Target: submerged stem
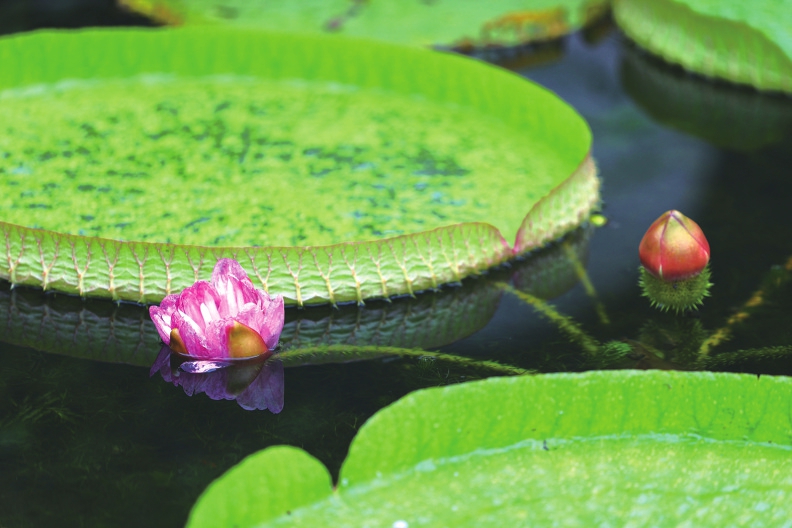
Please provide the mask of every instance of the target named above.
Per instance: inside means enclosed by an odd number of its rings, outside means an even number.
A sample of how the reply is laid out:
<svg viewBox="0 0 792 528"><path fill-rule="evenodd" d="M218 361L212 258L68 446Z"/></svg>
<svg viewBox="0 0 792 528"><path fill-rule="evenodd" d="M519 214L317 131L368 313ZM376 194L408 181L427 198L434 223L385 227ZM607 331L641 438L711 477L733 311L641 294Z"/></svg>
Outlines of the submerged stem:
<svg viewBox="0 0 792 528"><path fill-rule="evenodd" d="M500 282L496 284L502 289L514 295L531 306L555 324L574 341L580 345L586 354L593 358L598 358L601 350L601 344L595 339L588 334L572 319L558 312L553 306L541 299L532 295L516 289L507 283Z"/></svg>
<svg viewBox="0 0 792 528"><path fill-rule="evenodd" d="M744 361L753 359L758 360L789 359L792 355L792 346L774 346L761 348L740 350L738 351L718 354L713 356L702 356L699 361L699 366L706 370L716 370L735 366Z"/></svg>
<svg viewBox="0 0 792 528"><path fill-rule="evenodd" d="M750 317L755 310L763 304L767 296L792 277L792 257L789 257L784 266L776 267L767 274L759 287L744 304L739 311L733 314L727 319L726 324L711 334L702 344L699 350L699 357L702 359L707 357L710 353L711 349L728 340L731 336L733 327Z"/></svg>
<svg viewBox="0 0 792 528"><path fill-rule="evenodd" d="M309 359L318 358L320 363L323 356L335 355L342 361L350 361L368 359L375 357L391 356L414 357L432 357L442 361L447 361L462 366L469 367L486 368L505 375L522 375L535 373L535 371L529 370L514 366L502 364L492 360L483 360L419 349L411 349L387 346L353 346L340 344L299 348L285 351L279 355L285 366L291 364L310 363Z"/></svg>
<svg viewBox="0 0 792 528"><path fill-rule="evenodd" d="M574 270L586 293L590 297L594 303L596 312L599 318L601 323L608 325L610 321L604 305L600 300L596 291L589 277L586 269L568 241L564 241L562 245L566 256L568 260L573 266Z"/></svg>

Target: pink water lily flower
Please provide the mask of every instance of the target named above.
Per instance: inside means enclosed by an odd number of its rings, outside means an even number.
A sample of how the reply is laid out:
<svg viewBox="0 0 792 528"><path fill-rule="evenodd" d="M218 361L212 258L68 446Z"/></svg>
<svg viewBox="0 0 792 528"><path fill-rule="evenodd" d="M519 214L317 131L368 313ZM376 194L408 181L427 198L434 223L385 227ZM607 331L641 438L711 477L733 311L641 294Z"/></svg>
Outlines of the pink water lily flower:
<svg viewBox="0 0 792 528"><path fill-rule="evenodd" d="M209 359L244 358L269 354L276 346L284 324L284 304L281 296L270 297L267 293L255 287L240 264L232 259L220 259L215 266L210 282L199 281L177 294L167 296L159 306L150 306L149 312L161 338L173 351L196 358Z"/></svg>

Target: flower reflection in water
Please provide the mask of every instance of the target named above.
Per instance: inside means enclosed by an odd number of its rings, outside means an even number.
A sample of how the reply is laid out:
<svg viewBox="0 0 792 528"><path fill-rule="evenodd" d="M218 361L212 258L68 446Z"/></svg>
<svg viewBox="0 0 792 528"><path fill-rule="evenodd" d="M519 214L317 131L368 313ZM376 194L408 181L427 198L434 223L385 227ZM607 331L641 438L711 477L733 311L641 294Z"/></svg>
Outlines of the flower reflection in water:
<svg viewBox="0 0 792 528"><path fill-rule="evenodd" d="M280 413L284 404L284 374L283 365L279 359L266 357L229 361L193 360L175 353L167 346L163 346L150 371L151 376L159 372L164 380L182 388L189 397L202 392L213 400L235 400L245 410L261 410L268 409L273 413Z"/></svg>

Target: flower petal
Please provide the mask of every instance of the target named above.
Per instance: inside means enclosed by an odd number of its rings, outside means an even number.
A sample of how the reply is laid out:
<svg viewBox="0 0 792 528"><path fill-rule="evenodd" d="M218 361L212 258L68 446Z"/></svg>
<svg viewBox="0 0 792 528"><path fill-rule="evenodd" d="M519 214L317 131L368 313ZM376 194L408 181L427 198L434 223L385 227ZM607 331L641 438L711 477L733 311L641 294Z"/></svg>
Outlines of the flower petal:
<svg viewBox="0 0 792 528"><path fill-rule="evenodd" d="M174 294L165 297L159 306L149 306L149 313L162 340L166 345L170 345L170 335L172 327L172 316L175 310L179 296Z"/></svg>
<svg viewBox="0 0 792 528"><path fill-rule="evenodd" d="M270 297L264 292L259 289L258 293L261 300L261 304L264 315L263 324L258 329L269 350L273 350L277 345L284 326L284 322L285 314L283 296L278 296Z"/></svg>
<svg viewBox="0 0 792 528"><path fill-rule="evenodd" d="M208 353L207 344L207 339L203 329L198 326L194 321L180 310L175 312L172 318L173 327L177 329L188 354L197 357L207 357Z"/></svg>
<svg viewBox="0 0 792 528"><path fill-rule="evenodd" d="M227 278L232 277L236 279L240 282L246 282L253 286L247 274L240 264L235 260L225 258L227 259L219 259L214 267L211 280L211 282L220 292L221 282L225 281Z"/></svg>
<svg viewBox="0 0 792 528"><path fill-rule="evenodd" d="M226 277L219 280L218 290L221 298L220 309L221 316L226 316L235 317L245 304L258 301L258 292L249 280L245 281L241 281L234 277Z"/></svg>
<svg viewBox="0 0 792 528"><path fill-rule="evenodd" d="M210 315L217 314L217 309L220 304L220 297L211 284L205 281L199 281L187 288L180 294L176 306L177 310L182 312L195 322L202 331L211 321ZM205 305L205 310L201 309L201 305Z"/></svg>
<svg viewBox="0 0 792 528"><path fill-rule="evenodd" d="M235 322L233 318L229 317L225 317L210 323L206 331L207 341L208 357L215 359L222 359L230 357L228 350L228 331L232 329Z"/></svg>
<svg viewBox="0 0 792 528"><path fill-rule="evenodd" d="M239 263L231 259L220 259L214 268L211 281L213 286L220 296L219 312L222 317L235 317L246 303L255 302L258 298L258 292Z"/></svg>

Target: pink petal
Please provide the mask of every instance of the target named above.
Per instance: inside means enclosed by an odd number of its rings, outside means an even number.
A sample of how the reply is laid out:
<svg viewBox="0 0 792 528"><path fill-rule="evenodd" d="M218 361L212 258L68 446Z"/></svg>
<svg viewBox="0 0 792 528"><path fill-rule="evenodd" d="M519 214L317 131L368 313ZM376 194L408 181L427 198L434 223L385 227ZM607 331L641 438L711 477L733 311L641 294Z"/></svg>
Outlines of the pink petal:
<svg viewBox="0 0 792 528"><path fill-rule="evenodd" d="M162 309L158 306L149 306L149 312L150 316L156 328L161 339L166 345L170 345L170 335L172 328L171 314Z"/></svg>
<svg viewBox="0 0 792 528"><path fill-rule="evenodd" d="M159 308L166 311L167 313L172 314L176 309L177 302L179 298L180 294L170 294L165 297L160 303Z"/></svg>
<svg viewBox="0 0 792 528"><path fill-rule="evenodd" d="M277 345L279 338L284 326L284 320L285 316L284 307L284 302L282 296L269 297L264 291L258 290L260 301L260 305L264 314L263 324L260 327L256 328L264 340L270 350L274 349Z"/></svg>
<svg viewBox="0 0 792 528"><path fill-rule="evenodd" d="M213 271L211 282L219 291L220 281L230 277L236 278L238 282L246 282L253 286L247 274L240 264L236 260L230 259L221 259L217 261Z"/></svg>
<svg viewBox="0 0 792 528"><path fill-rule="evenodd" d="M233 318L237 321L249 327L264 337L266 344L266 334L262 334L261 329L265 328L266 318L265 314L257 304L251 303L247 303L242 308L238 314Z"/></svg>
<svg viewBox="0 0 792 528"><path fill-rule="evenodd" d="M250 281L240 281L234 277L226 277L219 280L218 291L221 297L220 312L222 316L236 316L245 304L258 301L258 292Z"/></svg>
<svg viewBox="0 0 792 528"><path fill-rule="evenodd" d="M198 326L192 319L181 311L176 311L172 317L173 327L178 329L181 338L189 355L197 357L207 357L209 352L207 349L207 339L203 329Z"/></svg>
<svg viewBox="0 0 792 528"><path fill-rule="evenodd" d="M208 353L207 358L222 359L229 357L228 344L228 333L233 327L234 323L234 319L230 317L225 317L210 323L206 330L207 344Z"/></svg>
<svg viewBox="0 0 792 528"><path fill-rule="evenodd" d="M233 317L238 314L242 306L249 302L255 302L258 297L257 291L242 267L233 259L221 259L215 266L212 277L212 283L222 300L219 309L221 316L225 317L229 316Z"/></svg>
<svg viewBox="0 0 792 528"><path fill-rule="evenodd" d="M210 316L217 313L217 308L220 303L220 297L211 284L204 281L199 281L194 284L183 291L180 295L176 305L177 309L188 316L203 330L214 317ZM203 311L202 305L206 305Z"/></svg>
<svg viewBox="0 0 792 528"><path fill-rule="evenodd" d="M175 294L164 297L159 306L149 306L149 313L162 340L166 344L170 345L170 334L172 327L172 315L176 308L179 296Z"/></svg>

